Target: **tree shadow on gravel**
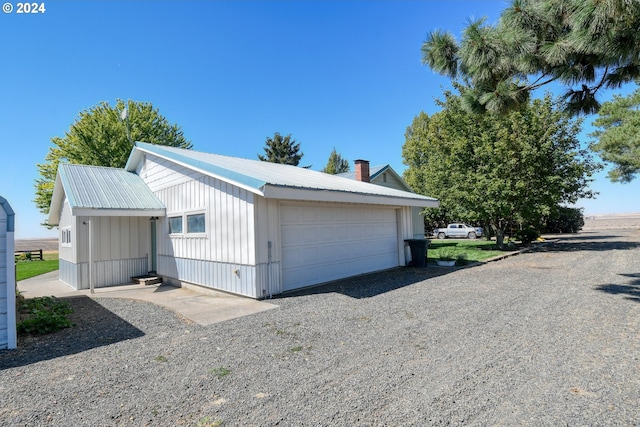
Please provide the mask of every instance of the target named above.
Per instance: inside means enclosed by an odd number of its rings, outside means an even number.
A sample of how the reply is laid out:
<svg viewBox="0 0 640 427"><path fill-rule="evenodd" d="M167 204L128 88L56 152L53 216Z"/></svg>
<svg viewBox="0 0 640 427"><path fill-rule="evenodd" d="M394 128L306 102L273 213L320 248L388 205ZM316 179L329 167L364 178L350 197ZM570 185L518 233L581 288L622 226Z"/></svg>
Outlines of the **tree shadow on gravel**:
<svg viewBox="0 0 640 427"><path fill-rule="evenodd" d="M608 234L603 234L595 232L579 232L581 233L569 234L554 234L551 236L555 239L559 239L563 241L582 240L609 240L616 239L620 237L620 235Z"/></svg>
<svg viewBox="0 0 640 427"><path fill-rule="evenodd" d="M77 353L114 343L144 336L143 332L88 297L84 296L73 296L59 299L69 303L74 310L69 316L74 326L47 335L19 337L17 349L0 351L0 370L27 365Z"/></svg>
<svg viewBox="0 0 640 427"><path fill-rule="evenodd" d="M628 237L617 235L596 235L592 236L586 235L573 236L561 237L557 243L542 246L532 250L543 252L564 252L587 251L631 250L640 248L640 242L629 240Z"/></svg>
<svg viewBox="0 0 640 427"><path fill-rule="evenodd" d="M427 268L415 268L409 267L399 268L347 278L327 283L327 284L285 293L281 295L275 295L273 299L295 297L326 293L339 293L357 299L369 298L398 289L432 278L444 275L460 269L459 267L449 268L437 267L429 265Z"/></svg>
<svg viewBox="0 0 640 427"><path fill-rule="evenodd" d="M611 294L618 295L618 294L627 295L625 299L640 303L640 272L635 274L619 274L622 276L631 278L635 279L630 282L626 284L611 284L601 285L595 288L596 290Z"/></svg>

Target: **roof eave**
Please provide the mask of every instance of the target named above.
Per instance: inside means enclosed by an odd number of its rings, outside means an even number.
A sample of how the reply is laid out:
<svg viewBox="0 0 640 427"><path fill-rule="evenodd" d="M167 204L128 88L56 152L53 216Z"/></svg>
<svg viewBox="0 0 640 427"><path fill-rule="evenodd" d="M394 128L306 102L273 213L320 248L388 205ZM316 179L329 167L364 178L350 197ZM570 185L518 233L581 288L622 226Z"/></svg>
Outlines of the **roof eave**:
<svg viewBox="0 0 640 427"><path fill-rule="evenodd" d="M300 188L296 188L280 186L266 185L263 190L265 198L296 201L308 201L369 204L392 206L396 206L428 207L439 207L439 200L428 198L395 197L386 195L368 194L344 191Z"/></svg>
<svg viewBox="0 0 640 427"><path fill-rule="evenodd" d="M59 170L58 170L54 184L53 192L49 209L49 215L47 221L48 224L53 225L58 225L60 217L62 206L63 201L65 193L60 174Z"/></svg>
<svg viewBox="0 0 640 427"><path fill-rule="evenodd" d="M197 166L191 163L182 160L176 156L172 156L166 155L161 152L161 147L153 147L159 150L150 150L137 144L134 148L124 169L130 172L135 171L139 162L141 161L142 153L147 153L194 171L220 180L229 183L258 195L264 196L263 189L267 183L264 181L250 177L247 177L250 182L249 184L235 180L221 174L217 174L209 170ZM134 156L135 152L139 153Z"/></svg>
<svg viewBox="0 0 640 427"><path fill-rule="evenodd" d="M73 216L106 217L164 217L166 214L166 209L107 209L103 208L78 207L70 209Z"/></svg>

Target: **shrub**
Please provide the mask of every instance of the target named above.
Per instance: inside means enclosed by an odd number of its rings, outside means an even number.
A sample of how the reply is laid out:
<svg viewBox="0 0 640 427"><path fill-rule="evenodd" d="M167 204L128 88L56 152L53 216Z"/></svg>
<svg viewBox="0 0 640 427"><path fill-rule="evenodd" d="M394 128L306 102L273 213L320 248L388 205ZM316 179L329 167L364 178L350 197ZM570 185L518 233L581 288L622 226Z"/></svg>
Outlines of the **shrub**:
<svg viewBox="0 0 640 427"><path fill-rule="evenodd" d="M72 322L68 319L67 315L73 311L69 303L60 300L54 297L40 297L29 299L18 299L17 305L18 311L22 319L17 324L17 330L19 334L26 334L37 335L50 333L65 328L72 326Z"/></svg>
<svg viewBox="0 0 640 427"><path fill-rule="evenodd" d="M457 255L455 250L453 248L449 247L442 247L438 252L437 256L439 260L446 261L452 261L456 260Z"/></svg>
<svg viewBox="0 0 640 427"><path fill-rule="evenodd" d="M578 233L584 226L583 208L577 208L559 207L557 211L546 220L546 224L545 231L548 233Z"/></svg>
<svg viewBox="0 0 640 427"><path fill-rule="evenodd" d="M527 227L517 231L515 235L516 240L520 240L524 244L529 244L540 236L539 232L532 226Z"/></svg>

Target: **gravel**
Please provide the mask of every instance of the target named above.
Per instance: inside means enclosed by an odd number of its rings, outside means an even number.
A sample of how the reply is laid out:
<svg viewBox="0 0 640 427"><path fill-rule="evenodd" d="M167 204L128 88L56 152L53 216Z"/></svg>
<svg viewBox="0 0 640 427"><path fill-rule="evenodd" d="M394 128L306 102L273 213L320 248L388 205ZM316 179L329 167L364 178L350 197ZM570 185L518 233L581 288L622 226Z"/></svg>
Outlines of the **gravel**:
<svg viewBox="0 0 640 427"><path fill-rule="evenodd" d="M512 426L640 425L640 230L617 230L563 237L560 242L496 262L460 269L430 267L425 270L406 268L355 278L273 300L280 308L205 327L185 321L169 311L149 303L117 299L76 297L71 299L76 326L44 337L21 339L18 350L0 352L0 425L121 426L204 426L227 425L260 426L310 426L489 425Z"/></svg>

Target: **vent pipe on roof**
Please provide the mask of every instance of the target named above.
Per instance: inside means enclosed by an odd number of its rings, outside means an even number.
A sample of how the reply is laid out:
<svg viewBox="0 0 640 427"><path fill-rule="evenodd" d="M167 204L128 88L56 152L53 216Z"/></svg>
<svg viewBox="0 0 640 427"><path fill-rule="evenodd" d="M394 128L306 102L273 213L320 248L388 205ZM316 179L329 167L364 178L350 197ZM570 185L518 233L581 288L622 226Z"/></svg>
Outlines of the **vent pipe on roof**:
<svg viewBox="0 0 640 427"><path fill-rule="evenodd" d="M353 161L355 162L355 180L365 182L370 182L370 174L369 161L365 160L359 160L361 159Z"/></svg>

